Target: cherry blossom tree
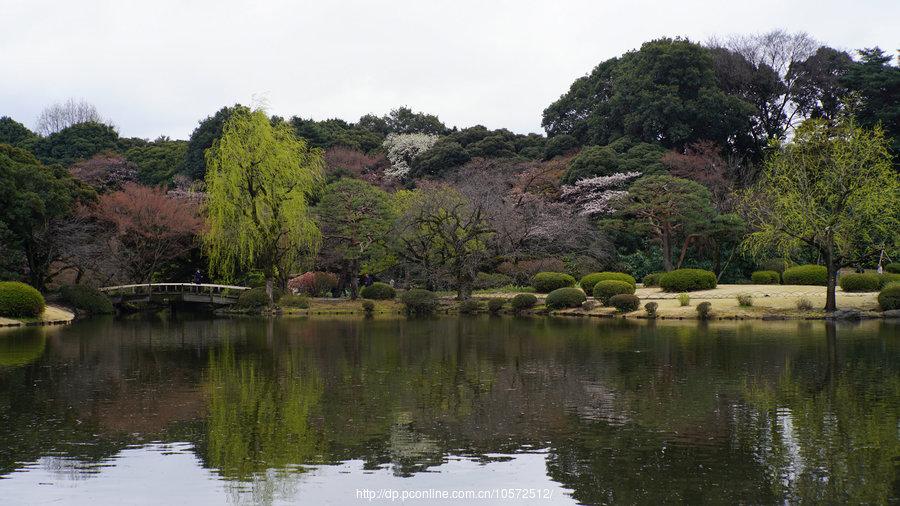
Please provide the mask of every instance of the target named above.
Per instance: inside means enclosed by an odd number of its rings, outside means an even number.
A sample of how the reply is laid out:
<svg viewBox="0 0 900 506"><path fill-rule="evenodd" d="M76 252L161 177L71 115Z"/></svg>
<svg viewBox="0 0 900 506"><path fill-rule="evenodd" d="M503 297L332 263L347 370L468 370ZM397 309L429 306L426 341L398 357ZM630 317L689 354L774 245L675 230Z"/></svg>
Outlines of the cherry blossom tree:
<svg viewBox="0 0 900 506"><path fill-rule="evenodd" d="M391 166L385 171L385 175L392 178L399 179L406 177L410 171L412 162L415 157L431 148L437 141L439 136L430 134L420 133L392 134L387 136L383 144L389 161Z"/></svg>
<svg viewBox="0 0 900 506"><path fill-rule="evenodd" d="M579 180L571 185L564 185L561 190L560 197L562 201L568 202L579 208L579 214L587 215L607 214L615 210L617 205L628 193L623 189L627 183L641 175L641 172L625 172L623 173L616 173L609 176L598 176Z"/></svg>

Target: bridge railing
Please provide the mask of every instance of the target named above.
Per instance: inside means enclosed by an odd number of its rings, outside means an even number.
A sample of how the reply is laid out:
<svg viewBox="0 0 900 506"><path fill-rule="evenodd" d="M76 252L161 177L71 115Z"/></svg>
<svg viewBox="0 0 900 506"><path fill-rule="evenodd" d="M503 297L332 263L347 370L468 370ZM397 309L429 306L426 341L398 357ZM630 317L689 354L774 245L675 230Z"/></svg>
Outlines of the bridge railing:
<svg viewBox="0 0 900 506"><path fill-rule="evenodd" d="M115 295L119 296L130 295L152 295L175 294L193 293L198 294L237 298L242 291L250 289L248 287L229 285L185 283L152 283L150 284L135 284L114 286L99 288L100 291L108 295Z"/></svg>

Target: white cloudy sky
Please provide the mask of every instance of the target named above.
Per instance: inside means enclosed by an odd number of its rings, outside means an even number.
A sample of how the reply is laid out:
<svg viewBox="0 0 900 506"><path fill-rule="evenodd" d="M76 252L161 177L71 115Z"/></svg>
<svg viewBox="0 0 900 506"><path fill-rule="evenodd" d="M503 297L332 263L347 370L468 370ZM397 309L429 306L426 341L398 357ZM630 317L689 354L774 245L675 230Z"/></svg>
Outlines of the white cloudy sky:
<svg viewBox="0 0 900 506"><path fill-rule="evenodd" d="M73 96L91 101L127 136L186 138L199 120L224 105L264 96L273 114L354 120L368 112L383 113L400 104L436 114L448 125L506 127L519 132L539 131L542 109L599 62L656 37L682 35L701 42L712 35L766 31L775 28L806 32L836 48L849 49L878 45L891 51L900 45L900 2L893 0L758 0L752 1L646 0L447 0L341 1L231 0L0 0L0 115L9 115L31 127L43 106Z"/></svg>

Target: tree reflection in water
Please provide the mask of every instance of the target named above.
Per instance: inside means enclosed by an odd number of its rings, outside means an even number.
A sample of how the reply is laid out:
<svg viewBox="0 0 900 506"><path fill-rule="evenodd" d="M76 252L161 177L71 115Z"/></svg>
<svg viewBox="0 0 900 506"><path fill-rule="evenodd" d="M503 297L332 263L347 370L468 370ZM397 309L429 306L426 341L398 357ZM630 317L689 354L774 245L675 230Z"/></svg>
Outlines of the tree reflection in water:
<svg viewBox="0 0 900 506"><path fill-rule="evenodd" d="M817 322L726 322L696 323L493 318L444 318L427 320L282 319L278 320L127 320L84 322L49 333L26 361L18 343L0 357L0 403L0 473L5 474L48 456L95 474L94 464L114 461L123 448L151 441L188 442L203 464L227 482L234 495L265 503L281 498L298 500L309 466L361 460L364 470L384 469L415 484L420 472L442 468L449 458L469 457L481 462L497 462L516 452L546 447L547 474L583 503L732 502L768 503L805 501L882 503L896 497L897 421L900 414L900 357L896 324L881 321L838 326ZM447 489L458 485L448 473Z"/></svg>

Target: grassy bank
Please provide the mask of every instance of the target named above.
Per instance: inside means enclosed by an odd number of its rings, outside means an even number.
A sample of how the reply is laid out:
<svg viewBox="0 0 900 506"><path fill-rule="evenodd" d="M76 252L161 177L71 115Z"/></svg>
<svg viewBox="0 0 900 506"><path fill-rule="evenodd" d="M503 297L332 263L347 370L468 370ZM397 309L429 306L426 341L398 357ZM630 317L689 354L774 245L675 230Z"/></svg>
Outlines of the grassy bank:
<svg viewBox="0 0 900 506"><path fill-rule="evenodd" d="M59 307L48 305L45 310L40 316L32 318L10 318L0 317L0 327L11 327L29 325L48 325L69 323L74 319L75 315L68 311Z"/></svg>

